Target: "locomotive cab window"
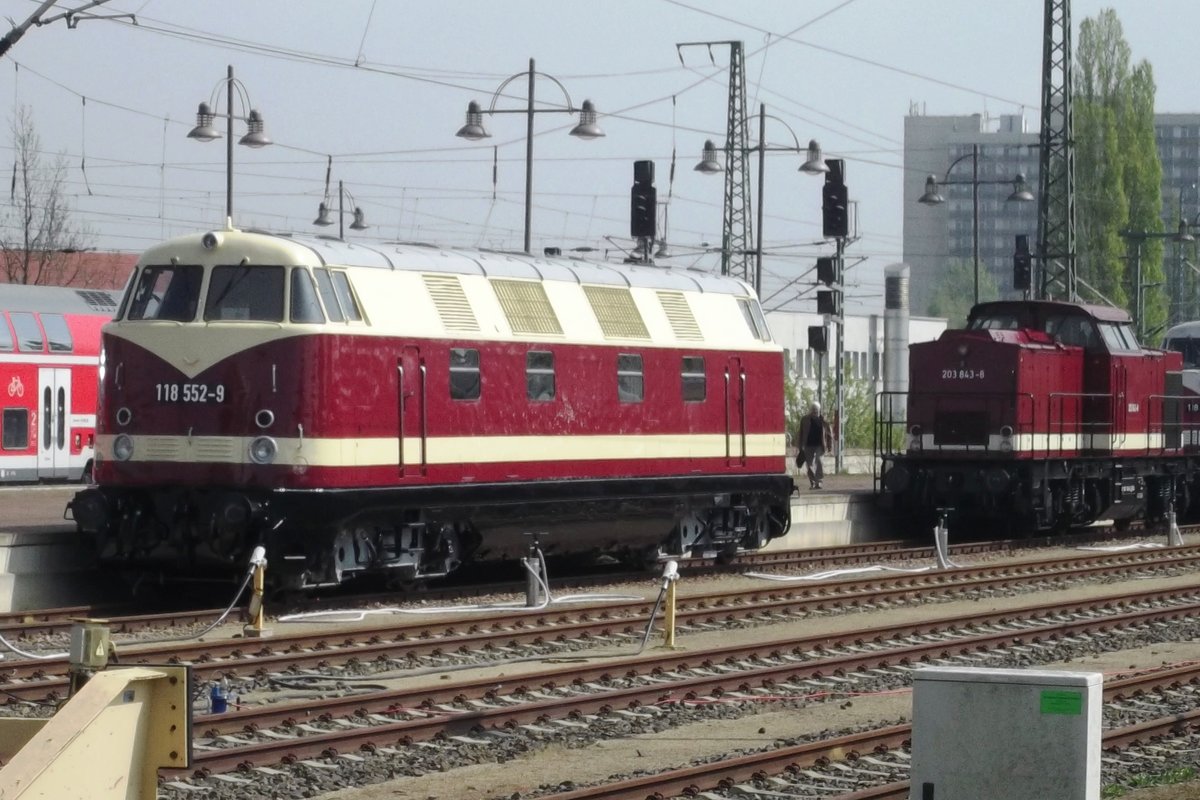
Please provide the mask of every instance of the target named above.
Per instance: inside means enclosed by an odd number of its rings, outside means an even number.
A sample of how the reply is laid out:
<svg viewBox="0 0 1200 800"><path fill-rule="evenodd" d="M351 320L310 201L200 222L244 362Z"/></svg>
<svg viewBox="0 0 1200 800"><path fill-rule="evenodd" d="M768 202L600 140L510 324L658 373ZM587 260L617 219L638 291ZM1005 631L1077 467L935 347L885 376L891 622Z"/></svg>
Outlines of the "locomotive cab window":
<svg viewBox="0 0 1200 800"><path fill-rule="evenodd" d="M29 442L28 428L29 422L29 411L24 408L9 408L3 410L2 435L2 450L23 450L28 448Z"/></svg>
<svg viewBox="0 0 1200 800"><path fill-rule="evenodd" d="M263 267L259 266L237 265L233 266L218 266L212 269L205 305L204 320L209 321L242 321L283 322L284 268L280 266Z"/></svg>
<svg viewBox="0 0 1200 800"><path fill-rule="evenodd" d="M1183 368L1188 369L1200 368L1200 339L1196 339L1184 337L1172 338L1164 342L1164 348L1181 353L1183 360Z"/></svg>
<svg viewBox="0 0 1200 800"><path fill-rule="evenodd" d="M1090 318L1076 314L1055 314L1047 318L1044 327L1045 332L1051 336L1058 342L1064 345L1081 347L1087 350L1094 350L1099 348L1100 338L1096 331L1095 324Z"/></svg>
<svg viewBox="0 0 1200 800"><path fill-rule="evenodd" d="M970 321L966 329L973 330L1016 330L1020 327L1018 318L1010 313L998 312L990 315L978 317Z"/></svg>
<svg viewBox="0 0 1200 800"><path fill-rule="evenodd" d="M460 400L474 400L480 397L481 389L480 366L480 355L478 350L467 348L450 348L449 378L451 399Z"/></svg>
<svg viewBox="0 0 1200 800"><path fill-rule="evenodd" d="M69 328L62 314L44 313L39 315L49 343L49 350L53 353L69 353L73 351L73 341Z"/></svg>
<svg viewBox="0 0 1200 800"><path fill-rule="evenodd" d="M553 352L539 351L529 351L526 357L526 370L527 398L532 401L552 401L555 397L555 379L554 356Z"/></svg>
<svg viewBox="0 0 1200 800"><path fill-rule="evenodd" d="M1141 350L1137 341L1131 325L1108 322L1100 322L1099 326L1101 335L1110 352L1137 352Z"/></svg>
<svg viewBox="0 0 1200 800"><path fill-rule="evenodd" d="M617 362L617 385L619 401L625 403L642 402L644 398L644 381L642 356L635 354L619 354Z"/></svg>
<svg viewBox="0 0 1200 800"><path fill-rule="evenodd" d="M703 357L694 357L683 356L682 361L681 373L682 391L682 399L686 402L703 402L706 397L706 377L704 361Z"/></svg>
<svg viewBox="0 0 1200 800"><path fill-rule="evenodd" d="M129 304L127 320L162 320L189 322L195 318L203 275L203 268L197 265L183 266L173 265L169 266L149 266L144 268L138 277Z"/></svg>
<svg viewBox="0 0 1200 800"><path fill-rule="evenodd" d="M29 312L10 312L10 319L16 332L18 350L24 352L43 352L45 344L43 334L34 314Z"/></svg>
<svg viewBox="0 0 1200 800"><path fill-rule="evenodd" d="M305 268L297 267L291 270L290 320L294 323L323 323L325 319L311 274Z"/></svg>

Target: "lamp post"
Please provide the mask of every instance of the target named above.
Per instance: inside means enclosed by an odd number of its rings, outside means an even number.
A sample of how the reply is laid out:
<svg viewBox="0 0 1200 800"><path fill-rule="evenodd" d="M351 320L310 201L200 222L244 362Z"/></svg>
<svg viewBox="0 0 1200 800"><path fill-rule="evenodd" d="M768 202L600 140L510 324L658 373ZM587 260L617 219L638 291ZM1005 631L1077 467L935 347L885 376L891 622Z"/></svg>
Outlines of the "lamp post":
<svg viewBox="0 0 1200 800"><path fill-rule="evenodd" d="M457 131L456 136L473 141L489 138L490 134L483 125L483 114L522 113L527 115L526 152L524 242L524 252L531 253L533 138L534 115L541 113L563 113L574 114L578 110L580 117L579 122L568 134L588 141L605 135L596 122L597 114L591 100L584 100L580 110L574 107L569 94L561 82L552 76L535 71L535 61L531 57L527 72L517 73L504 80L493 94L489 108L485 113L474 100L469 103L464 126ZM562 90L567 102L567 108L535 108L535 79L539 76L549 79ZM527 104L525 109L496 109L496 103L504 89L513 81L523 76L528 76Z"/></svg>
<svg viewBox="0 0 1200 800"><path fill-rule="evenodd" d="M237 143L254 148L260 148L272 144L271 139L265 134L263 117L257 110L251 108L248 93L243 84L234 77L233 66L229 65L226 79L224 83L227 103L226 114L227 127L226 134L226 217L231 225L233 214L232 190L233 182L233 144L234 96L236 92L245 115L237 117L247 123L247 132ZM196 126L188 133L188 137L207 143L222 136L213 124L222 83L218 82L214 88L209 103L199 103Z"/></svg>
<svg viewBox="0 0 1200 800"><path fill-rule="evenodd" d="M927 205L937 205L945 202L945 198L937 192L938 186L963 185L970 185L972 189L973 214L972 219L972 252L974 275L974 285L973 304L979 304L979 284L980 266L979 243L979 185L1013 185L1013 191L1006 200L1010 202L1032 202L1034 197L1027 187L1024 175L1018 173L1012 181L1004 180L982 180L978 178L979 156L979 144L973 144L971 153L961 156L953 161L947 169L944 178L939 182L934 174L927 177L924 192L917 202ZM972 178L968 180L950 180L949 176L954 167L969 157L972 161Z"/></svg>
<svg viewBox="0 0 1200 800"><path fill-rule="evenodd" d="M357 204L353 196L344 186L343 181L339 180L338 187L338 212L339 239L344 239L344 219L345 215L344 202L346 196L350 194L350 200L353 207L352 215L353 219L349 226L351 230L360 231L369 227L365 222L365 214ZM312 223L318 226L328 226L334 224L329 217L328 197L328 187L325 198L319 205L318 217Z"/></svg>
<svg viewBox="0 0 1200 800"><path fill-rule="evenodd" d="M1157 284L1144 284L1142 278L1141 249L1143 242L1148 240L1169 239L1180 245L1195 241L1194 237L1188 231L1189 226L1185 220L1180 218L1176 232L1156 232L1125 230L1120 231L1121 237L1134 244L1134 273L1133 284L1134 294L1133 313L1135 328L1139 342L1144 338L1144 289Z"/></svg>
<svg viewBox="0 0 1200 800"><path fill-rule="evenodd" d="M805 174L818 175L828 172L817 140L810 140L807 148L802 148L794 131L780 118L765 113L765 104L760 104L758 144L748 148L746 152L757 152L758 158L757 218L756 234L754 288L756 293L761 296L763 250L765 154L769 152L806 152L806 160L798 169ZM768 117L781 123L793 137L794 146L776 146L766 144L765 123ZM710 140L705 142L701 160L693 170L706 174L723 173L723 167L718 159L716 145Z"/></svg>

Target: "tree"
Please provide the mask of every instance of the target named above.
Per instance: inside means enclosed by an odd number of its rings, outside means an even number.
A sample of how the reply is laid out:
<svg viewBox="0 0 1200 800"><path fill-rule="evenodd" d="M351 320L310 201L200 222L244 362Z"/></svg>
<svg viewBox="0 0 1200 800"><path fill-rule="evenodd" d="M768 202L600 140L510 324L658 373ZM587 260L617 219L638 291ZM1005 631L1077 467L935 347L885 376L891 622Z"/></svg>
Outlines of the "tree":
<svg viewBox="0 0 1200 800"><path fill-rule="evenodd" d="M86 249L91 238L90 231L73 220L65 189L66 168L65 159L61 154L47 161L41 149L41 142L28 107L20 106L12 122L14 169L12 180L12 201L0 218L0 279L13 283L69 286L79 282L79 260L72 255Z"/></svg>
<svg viewBox="0 0 1200 800"><path fill-rule="evenodd" d="M1078 275L1105 298L1125 307L1135 294L1135 278L1124 257L1127 248L1120 236L1120 231L1161 232L1161 166L1155 140L1153 115L1155 87L1151 66L1144 60L1134 65L1119 19L1111 8L1081 23L1077 54L1075 110ZM1166 324L1167 308L1163 290L1162 240L1148 239L1141 245L1141 283L1151 285L1143 305L1143 329L1152 331Z"/></svg>
<svg viewBox="0 0 1200 800"><path fill-rule="evenodd" d="M928 312L931 316L944 317L948 320L948 328L959 328L964 327L974 300L974 266L972 262L955 259L947 261L945 272L941 277L928 305ZM979 274L980 301L999 298L999 290L993 277L985 264L981 263Z"/></svg>

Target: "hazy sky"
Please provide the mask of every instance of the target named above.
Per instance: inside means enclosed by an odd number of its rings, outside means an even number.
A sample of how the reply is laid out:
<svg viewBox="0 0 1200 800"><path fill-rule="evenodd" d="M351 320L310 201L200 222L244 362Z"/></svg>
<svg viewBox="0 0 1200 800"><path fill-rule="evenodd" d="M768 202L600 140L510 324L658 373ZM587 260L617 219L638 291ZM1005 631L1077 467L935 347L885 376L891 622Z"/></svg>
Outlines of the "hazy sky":
<svg viewBox="0 0 1200 800"><path fill-rule="evenodd" d="M1036 132L1040 91L1042 0L510 0L338 0L113 0L90 11L99 17L131 12L137 19L81 19L73 30L63 21L31 29L0 63L0 92L10 121L16 105L30 106L47 156L64 155L75 216L90 226L98 249L138 251L160 239L224 224L225 143L188 140L199 102L208 101L232 64L275 146L234 149L234 215L237 226L335 234L311 224L325 192L326 160L332 155L333 194L342 179L372 227L352 237L366 242L400 240L518 250L522 247L525 115L513 112L484 119L493 137L478 144L455 137L470 99L487 108L498 85L536 60L538 70L558 80L576 106L592 99L607 137L587 142L566 135L577 119L564 113L541 114L535 119L533 247L627 247L633 160L655 160L659 202L669 202L668 242L678 254L669 263L715 269L720 257L700 251L721 241L723 179L693 171L705 138L725 141L729 47L676 49L676 42L743 40L749 111L767 105L767 142L778 147L819 139L827 157L846 158L851 200L858 201L862 238L850 247L854 298L867 307L880 307L882 268L900 259L903 119L915 107L930 115L1025 113ZM1074 0L1074 24L1108 6L1116 9L1135 56L1154 66L1160 111L1200 111L1195 81L1200 4L1194 0ZM773 308L804 290L815 256L832 248L820 245L820 179L797 172L802 155L775 151L766 157L766 297ZM524 109L527 79L519 77L497 99L497 109ZM545 109L566 105L562 88L539 76L535 93ZM0 0L0 9L12 21L25 19L39 4L33 0ZM84 6L86 0L59 2L57 12ZM498 157L498 182L493 200L493 147ZM11 136L0 145L11 163ZM807 311L811 299L786 306Z"/></svg>

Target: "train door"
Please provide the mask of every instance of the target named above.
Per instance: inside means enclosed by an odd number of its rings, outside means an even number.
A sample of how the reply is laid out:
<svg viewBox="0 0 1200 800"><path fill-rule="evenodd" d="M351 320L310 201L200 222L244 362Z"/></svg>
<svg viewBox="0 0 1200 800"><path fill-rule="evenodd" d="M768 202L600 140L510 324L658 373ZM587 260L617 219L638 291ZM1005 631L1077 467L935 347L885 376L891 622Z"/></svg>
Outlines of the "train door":
<svg viewBox="0 0 1200 800"><path fill-rule="evenodd" d="M729 359L725 371L725 455L728 466L744 466L746 457L746 375L740 358L734 357Z"/></svg>
<svg viewBox="0 0 1200 800"><path fill-rule="evenodd" d="M70 413L71 371L65 368L44 368L39 368L39 434L37 472L39 479L69 477L69 446L67 424Z"/></svg>
<svg viewBox="0 0 1200 800"><path fill-rule="evenodd" d="M425 475L427 463L426 394L427 381L426 367L418 347L406 346L402 351L397 366L399 429L399 465L401 477Z"/></svg>

